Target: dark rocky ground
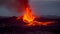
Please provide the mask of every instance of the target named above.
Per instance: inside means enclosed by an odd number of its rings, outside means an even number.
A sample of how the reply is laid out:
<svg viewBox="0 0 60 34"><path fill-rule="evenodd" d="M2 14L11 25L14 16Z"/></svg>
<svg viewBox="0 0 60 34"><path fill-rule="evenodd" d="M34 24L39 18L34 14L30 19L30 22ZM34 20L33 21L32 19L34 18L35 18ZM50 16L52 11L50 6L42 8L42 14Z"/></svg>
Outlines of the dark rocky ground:
<svg viewBox="0 0 60 34"><path fill-rule="evenodd" d="M22 20L23 19L17 20L16 18L18 17L6 17L8 18L4 17L6 18L0 18L0 34L59 34L60 32L60 18L56 17L57 18L47 18L43 17L37 18L35 20L44 22L45 21L52 21L56 22L52 24L47 26L33 26L35 27L30 26L32 27L24 26L23 27L24 23Z"/></svg>

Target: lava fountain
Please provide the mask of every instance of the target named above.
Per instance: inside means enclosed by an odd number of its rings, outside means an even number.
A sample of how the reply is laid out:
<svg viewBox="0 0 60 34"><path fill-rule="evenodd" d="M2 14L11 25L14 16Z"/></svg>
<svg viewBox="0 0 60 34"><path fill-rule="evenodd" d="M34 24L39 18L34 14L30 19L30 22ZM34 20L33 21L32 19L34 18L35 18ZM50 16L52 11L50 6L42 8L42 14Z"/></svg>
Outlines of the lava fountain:
<svg viewBox="0 0 60 34"><path fill-rule="evenodd" d="M53 22L39 22L34 19L37 18L37 17L33 15L32 11L29 6L27 8L26 6L25 12L23 16L23 18L22 18L25 23L29 23L25 25L30 26L41 25L45 25L45 26L52 23Z"/></svg>
<svg viewBox="0 0 60 34"><path fill-rule="evenodd" d="M26 7L25 13L23 17L23 21L29 24L30 25L32 25L35 18L35 17L32 12L30 8L31 7Z"/></svg>
<svg viewBox="0 0 60 34"><path fill-rule="evenodd" d="M34 19L37 18L37 17L33 15L31 8L30 10L30 5L26 4L25 11L25 12L22 18L24 23L27 23L26 26L31 26L40 25L38 26L43 25L45 26L52 23L51 21L49 22L39 22ZM20 17L17 18L20 19ZM25 5L25 4L24 3L24 5Z"/></svg>
<svg viewBox="0 0 60 34"><path fill-rule="evenodd" d="M31 9L28 7L26 7L26 11L23 17L23 21L26 22L31 23L35 18L35 17L32 13Z"/></svg>
<svg viewBox="0 0 60 34"><path fill-rule="evenodd" d="M39 22L34 19L37 18L37 17L33 15L32 11L28 5L25 10L25 12L22 18L24 23L27 23L26 26L33 26L37 25L41 26L42 25L46 26L52 23L51 21L49 22Z"/></svg>

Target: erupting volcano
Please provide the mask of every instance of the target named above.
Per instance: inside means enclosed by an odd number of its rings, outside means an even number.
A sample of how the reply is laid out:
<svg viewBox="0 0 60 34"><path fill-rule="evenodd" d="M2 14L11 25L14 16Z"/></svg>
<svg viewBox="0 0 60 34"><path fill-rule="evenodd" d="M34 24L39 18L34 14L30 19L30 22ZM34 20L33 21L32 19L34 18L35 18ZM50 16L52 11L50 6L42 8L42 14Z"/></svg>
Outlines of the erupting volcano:
<svg viewBox="0 0 60 34"><path fill-rule="evenodd" d="M25 12L22 18L24 23L28 23L25 25L30 26L40 25L44 25L45 26L52 23L53 22L40 22L35 20L36 17L37 19L37 17L33 15L31 8L30 10L30 5L27 3L28 4L24 3L24 6L26 4L25 8ZM18 19L20 19L19 16Z"/></svg>
<svg viewBox="0 0 60 34"><path fill-rule="evenodd" d="M30 26L41 25L45 25L45 26L52 23L53 22L39 22L34 19L37 18L37 17L33 15L32 11L28 5L25 10L25 12L22 18L24 23L27 23L26 26Z"/></svg>
<svg viewBox="0 0 60 34"><path fill-rule="evenodd" d="M26 25L30 26L41 25L47 25L51 23L52 22L39 22L34 20L36 17L37 19L37 17L33 15L32 10L31 11L30 7L26 7L25 14L24 12L23 18L22 18L25 23L29 23Z"/></svg>

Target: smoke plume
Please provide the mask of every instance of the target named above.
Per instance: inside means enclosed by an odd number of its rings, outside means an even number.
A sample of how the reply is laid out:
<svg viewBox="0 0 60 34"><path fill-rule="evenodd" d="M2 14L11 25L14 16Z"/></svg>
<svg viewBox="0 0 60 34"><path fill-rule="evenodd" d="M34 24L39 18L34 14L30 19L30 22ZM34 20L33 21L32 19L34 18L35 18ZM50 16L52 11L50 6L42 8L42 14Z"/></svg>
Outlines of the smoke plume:
<svg viewBox="0 0 60 34"><path fill-rule="evenodd" d="M19 5L18 6L18 10L19 12L24 10L27 5L28 7L28 0L18 0Z"/></svg>

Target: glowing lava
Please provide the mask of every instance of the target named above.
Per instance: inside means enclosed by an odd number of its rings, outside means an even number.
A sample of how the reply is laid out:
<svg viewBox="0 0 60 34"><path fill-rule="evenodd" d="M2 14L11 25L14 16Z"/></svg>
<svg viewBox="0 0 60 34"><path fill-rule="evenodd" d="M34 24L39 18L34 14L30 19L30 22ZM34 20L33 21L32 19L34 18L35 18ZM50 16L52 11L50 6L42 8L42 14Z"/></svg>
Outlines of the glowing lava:
<svg viewBox="0 0 60 34"><path fill-rule="evenodd" d="M24 7L24 9L23 10L25 10L25 13L23 14L23 16L20 16L17 19L22 19L24 23L27 23L26 26L36 26L36 25L39 25L40 26L40 25L45 25L45 26L52 23L51 21L50 22L39 22L37 20L35 20L35 18L39 18L34 15L33 15L32 10L30 9L30 6L28 2L28 0L18 0L21 5L21 6L17 9L20 10L19 8L21 8L22 9ZM22 7L22 8L21 7Z"/></svg>
<svg viewBox="0 0 60 34"><path fill-rule="evenodd" d="M20 5L18 9L19 13L20 11L19 12L20 8L26 11L25 12L23 15L24 16L20 16L16 19L22 19L23 21L23 23L27 23L26 26L33 26L40 25L38 26L43 25L45 26L48 25L52 23L51 21L47 22L40 22L34 19L39 17L34 16L31 9L30 8L30 4L29 6L28 0L18 0L18 2L19 2L21 6Z"/></svg>
<svg viewBox="0 0 60 34"><path fill-rule="evenodd" d="M54 22L50 21L46 22L40 22L34 19L38 17L34 16L29 6L25 8L25 12L23 16L22 17L24 23L28 23L24 25L27 26L34 26L39 25L39 26L43 25L46 26ZM22 18L20 17L19 15L18 19Z"/></svg>
<svg viewBox="0 0 60 34"><path fill-rule="evenodd" d="M53 22L40 22L33 20L37 17L35 16L34 16L30 8L31 7L26 7L25 12L22 19L23 19L24 22L28 24L25 25L30 26L41 25L45 25L45 26Z"/></svg>
<svg viewBox="0 0 60 34"><path fill-rule="evenodd" d="M23 17L23 21L26 22L30 23L34 21L35 17L35 16L32 15L32 12L30 8L28 7L27 6L25 12L26 10L26 12Z"/></svg>
<svg viewBox="0 0 60 34"><path fill-rule="evenodd" d="M23 17L23 21L26 23L28 23L28 25L32 25L35 18L35 16L33 15L31 10L30 7L26 7L26 10L24 11L26 11Z"/></svg>

